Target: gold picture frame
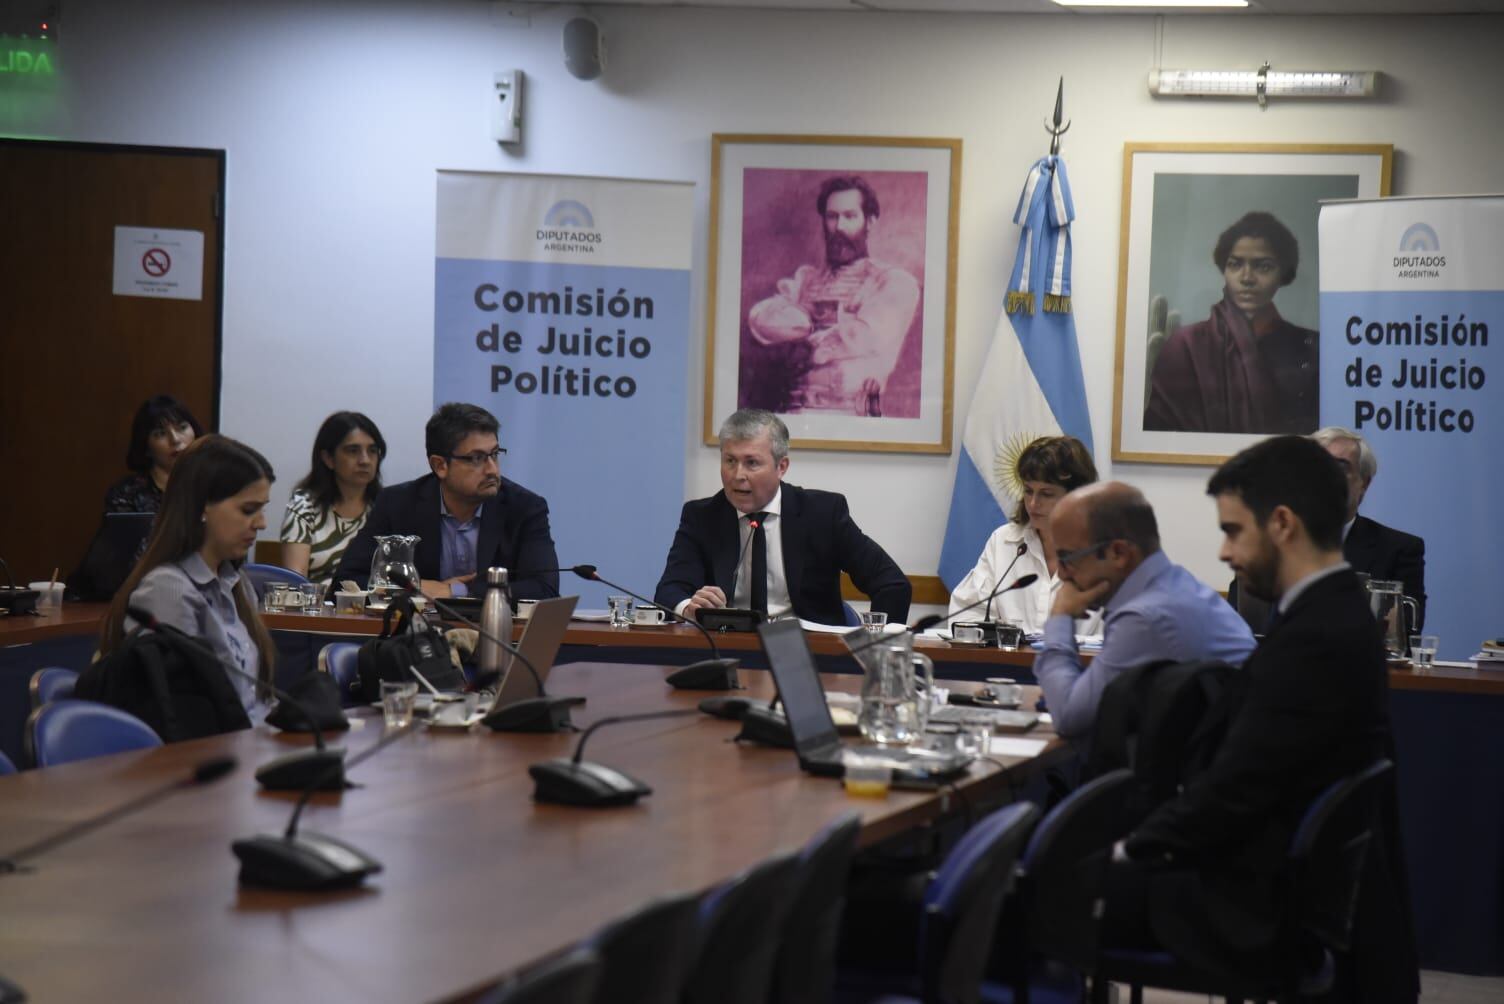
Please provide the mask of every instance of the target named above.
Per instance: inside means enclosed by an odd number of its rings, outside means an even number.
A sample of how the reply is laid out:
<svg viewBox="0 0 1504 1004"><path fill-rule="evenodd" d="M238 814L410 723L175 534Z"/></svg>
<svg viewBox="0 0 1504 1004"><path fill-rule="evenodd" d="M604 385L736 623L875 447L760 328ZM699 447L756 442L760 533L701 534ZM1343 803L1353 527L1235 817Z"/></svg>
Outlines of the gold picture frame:
<svg viewBox="0 0 1504 1004"><path fill-rule="evenodd" d="M1214 465L1267 435L1296 430L1320 404L1303 390L1299 410L1264 402L1232 419L1232 402L1219 409L1216 387L1196 385L1187 393L1184 363L1192 340L1209 337L1210 327L1234 305L1214 257L1220 239L1235 234L1250 211L1271 214L1298 243L1298 266L1289 280L1282 272L1271 300L1276 314L1261 307L1259 316L1289 332L1304 332L1318 370L1317 221L1321 200L1389 196L1394 146L1385 144L1128 143L1124 145L1123 186L1114 382L1113 461ZM1162 373L1155 372L1166 344L1171 348ZM1195 428L1199 422L1226 428ZM1206 322L1187 324L1209 314Z"/></svg>
<svg viewBox="0 0 1504 1004"><path fill-rule="evenodd" d="M955 297L962 140L935 138L753 134L714 134L712 138L703 442L714 446L720 421L739 407L761 407L779 414L789 426L792 445L800 449L947 454L952 450ZM848 222L826 222L816 208L827 183L835 185L824 202L847 213ZM860 177L864 190L846 183Z"/></svg>

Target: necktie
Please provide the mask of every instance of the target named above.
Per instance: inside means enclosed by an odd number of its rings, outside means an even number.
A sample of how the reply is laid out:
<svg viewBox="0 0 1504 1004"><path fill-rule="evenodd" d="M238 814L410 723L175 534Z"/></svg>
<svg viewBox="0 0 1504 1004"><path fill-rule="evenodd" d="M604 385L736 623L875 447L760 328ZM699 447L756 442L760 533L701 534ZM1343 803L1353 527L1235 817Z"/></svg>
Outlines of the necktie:
<svg viewBox="0 0 1504 1004"><path fill-rule="evenodd" d="M766 538L764 523L767 516L767 512L756 512L749 515L748 519L754 526L751 542L751 567L750 600L752 610L766 614L768 609L767 594L767 579L768 575L766 545Z"/></svg>

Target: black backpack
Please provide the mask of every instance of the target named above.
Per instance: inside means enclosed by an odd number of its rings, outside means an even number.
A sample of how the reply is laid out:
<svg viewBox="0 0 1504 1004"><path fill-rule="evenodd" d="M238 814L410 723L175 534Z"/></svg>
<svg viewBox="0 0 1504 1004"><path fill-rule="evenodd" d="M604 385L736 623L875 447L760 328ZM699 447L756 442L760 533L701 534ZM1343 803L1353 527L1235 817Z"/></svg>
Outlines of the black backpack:
<svg viewBox="0 0 1504 1004"><path fill-rule="evenodd" d="M417 615L410 597L400 596L392 599L384 615L381 636L360 646L357 663L358 677L353 689L357 689L362 700L372 702L381 700L381 682L417 682L411 671L413 667L439 691L458 691L464 689L466 681L462 672L455 668L450 657L450 647L441 629L431 626Z"/></svg>
<svg viewBox="0 0 1504 1004"><path fill-rule="evenodd" d="M80 674L73 693L76 698L100 702L125 710L148 724L165 743L177 742L249 728L251 723L234 686L214 656L166 632L129 634L114 651L94 662Z"/></svg>
<svg viewBox="0 0 1504 1004"><path fill-rule="evenodd" d="M1225 737L1241 679L1241 671L1222 661L1163 661L1123 671L1103 689L1083 781L1123 768L1132 769L1138 783L1142 811L1147 811L1174 797L1186 783L1208 767Z"/></svg>

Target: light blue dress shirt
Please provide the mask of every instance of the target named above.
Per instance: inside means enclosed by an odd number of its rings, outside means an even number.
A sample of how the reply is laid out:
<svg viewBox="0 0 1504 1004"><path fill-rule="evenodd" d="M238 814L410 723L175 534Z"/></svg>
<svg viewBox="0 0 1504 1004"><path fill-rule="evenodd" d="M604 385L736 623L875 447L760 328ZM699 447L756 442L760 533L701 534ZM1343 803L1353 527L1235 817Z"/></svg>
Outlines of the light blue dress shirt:
<svg viewBox="0 0 1504 1004"><path fill-rule="evenodd" d="M1241 616L1219 595L1160 551L1148 557L1128 576L1106 606L1102 649L1088 667L1083 667L1070 617L1054 615L1046 623L1042 647L1033 669L1044 693L1056 732L1065 738L1083 738L1091 732L1103 688L1123 670L1156 661L1220 660L1239 667L1256 646L1252 634Z"/></svg>
<svg viewBox="0 0 1504 1004"><path fill-rule="evenodd" d="M256 677L259 667L259 652L246 626L240 619L234 600L236 589L243 588L240 573L231 562L222 563L217 572L211 570L196 551L181 560L160 565L146 574L131 594L129 604L150 612L162 623L203 641L222 659ZM248 679L225 673L254 722L258 720L260 709L254 686ZM140 625L128 615L123 626L129 632Z"/></svg>
<svg viewBox="0 0 1504 1004"><path fill-rule="evenodd" d="M483 505L478 507L470 520L462 523L448 511L441 491L439 496L441 541L440 578L446 580L457 576L473 574L477 571L477 552ZM471 595L467 583L454 583L451 588L452 595L458 597Z"/></svg>

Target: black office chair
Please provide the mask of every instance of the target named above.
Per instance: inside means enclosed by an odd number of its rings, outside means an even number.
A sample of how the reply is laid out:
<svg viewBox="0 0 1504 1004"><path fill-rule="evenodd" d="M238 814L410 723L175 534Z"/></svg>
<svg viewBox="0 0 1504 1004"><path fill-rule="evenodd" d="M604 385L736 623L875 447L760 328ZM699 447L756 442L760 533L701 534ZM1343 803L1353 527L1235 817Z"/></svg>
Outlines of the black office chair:
<svg viewBox="0 0 1504 1004"><path fill-rule="evenodd" d="M1111 845L1139 822L1136 781L1132 772L1123 768L1098 777L1070 793L1043 818L1020 856L1015 886L1000 915L989 972L989 1000L1005 996L992 985L1008 987L1008 998L1018 1004L1081 1000L1085 973L1091 972L1096 956L1096 921Z"/></svg>
<svg viewBox="0 0 1504 1004"><path fill-rule="evenodd" d="M789 909L800 864L797 854L773 857L749 869L707 895L700 908L701 949L689 975L682 1000L687 1004L765 1004L772 984L773 966L780 942L779 934Z"/></svg>
<svg viewBox="0 0 1504 1004"><path fill-rule="evenodd" d="M480 998L481 1004L590 1004L598 986L601 974L598 956L588 948L576 948L568 953L535 968L503 984Z"/></svg>
<svg viewBox="0 0 1504 1004"><path fill-rule="evenodd" d="M1335 954L1348 951L1363 869L1385 784L1394 764L1383 758L1364 770L1331 784L1312 802L1292 839L1287 861L1285 945L1276 955L1287 964L1239 975L1201 973L1182 963L1168 952L1105 949L1097 967L1102 980L1130 984L1132 1004L1141 1004L1143 987L1227 996L1230 1002L1245 997L1286 1000L1318 996L1330 990L1336 973Z"/></svg>
<svg viewBox="0 0 1504 1004"><path fill-rule="evenodd" d="M912 960L895 959L880 968L842 969L837 995L842 1002L953 1004L994 998L984 993L983 981L1001 905L1012 884L1016 861L1041 813L1032 803L1011 804L985 817L963 835L926 886L917 916L916 955Z"/></svg>
<svg viewBox="0 0 1504 1004"><path fill-rule="evenodd" d="M700 899L696 893L677 897L658 899L607 926L584 943L600 959L600 978L595 996L596 1004L610 1004L617 1001L631 1001L637 1004L678 1004L689 967L694 957Z"/></svg>
<svg viewBox="0 0 1504 1004"><path fill-rule="evenodd" d="M791 907L778 950L770 999L771 1004L826 1004L831 1001L836 978L835 959L850 867L860 830L861 817L852 812L822 830L803 848Z"/></svg>

